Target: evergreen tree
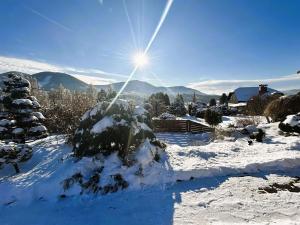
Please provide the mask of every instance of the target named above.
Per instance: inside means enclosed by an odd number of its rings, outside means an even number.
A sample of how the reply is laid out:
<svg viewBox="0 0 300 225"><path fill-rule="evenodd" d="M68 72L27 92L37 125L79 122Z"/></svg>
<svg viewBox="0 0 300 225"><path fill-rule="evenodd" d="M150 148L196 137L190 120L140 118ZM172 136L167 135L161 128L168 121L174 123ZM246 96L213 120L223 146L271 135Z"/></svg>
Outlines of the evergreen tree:
<svg viewBox="0 0 300 225"><path fill-rule="evenodd" d="M117 93L110 88L109 88L107 92L105 90L101 89L99 93L98 91L97 98L97 102L107 101L111 101L116 95Z"/></svg>
<svg viewBox="0 0 300 225"><path fill-rule="evenodd" d="M212 98L211 100L210 98L209 105L210 106L216 106L216 99Z"/></svg>
<svg viewBox="0 0 300 225"><path fill-rule="evenodd" d="M174 102L170 105L170 109L169 112L174 115L179 116L181 116L186 115L187 111L185 106L184 103L183 96L179 94L177 94L177 96L175 98Z"/></svg>
<svg viewBox="0 0 300 225"><path fill-rule="evenodd" d="M161 92L153 94L149 97L148 102L151 106L150 114L153 116L158 116L167 111L170 104L169 96L168 95Z"/></svg>
<svg viewBox="0 0 300 225"><path fill-rule="evenodd" d="M37 100L34 96L30 96L30 82L26 79L14 73L9 73L3 82L5 86L3 90L4 94L1 98L1 101L4 106L4 111L0 115L0 139L9 139L16 142L20 142L25 143L25 140L32 139L37 139L45 137L48 135L46 127L42 125L44 117L41 113L36 111L41 107Z"/></svg>
<svg viewBox="0 0 300 225"><path fill-rule="evenodd" d="M194 91L192 102L195 103L197 102L196 95L196 93Z"/></svg>
<svg viewBox="0 0 300 225"><path fill-rule="evenodd" d="M212 110L209 110L209 109L205 111L205 113L204 118L207 123L212 126L215 126L222 122L222 116L218 113Z"/></svg>
<svg viewBox="0 0 300 225"><path fill-rule="evenodd" d="M220 98L219 101L221 105L225 104L229 101L227 101L227 97L226 93L223 93Z"/></svg>

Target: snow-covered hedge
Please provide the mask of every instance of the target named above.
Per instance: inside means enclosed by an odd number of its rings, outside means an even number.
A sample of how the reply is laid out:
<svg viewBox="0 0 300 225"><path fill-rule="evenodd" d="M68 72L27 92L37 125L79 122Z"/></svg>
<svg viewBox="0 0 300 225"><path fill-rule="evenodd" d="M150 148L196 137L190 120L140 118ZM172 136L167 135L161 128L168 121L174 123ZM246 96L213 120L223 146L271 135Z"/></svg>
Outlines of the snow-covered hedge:
<svg viewBox="0 0 300 225"><path fill-rule="evenodd" d="M63 182L63 186L66 192L71 190L75 186L83 192L91 192L104 194L126 188L129 186L138 186L144 183L151 183L160 176L163 165L161 161L164 157L164 150L165 145L156 140L155 136L151 129L150 118L147 111L141 107L132 107L125 101L118 100L108 111L109 102L102 102L86 112L83 116L80 124L75 134L73 142L74 146L73 150L76 157L80 159L79 163L80 167L77 172Z"/></svg>
<svg viewBox="0 0 300 225"><path fill-rule="evenodd" d="M176 120L176 116L172 114L168 113L162 113L158 118L162 120Z"/></svg>
<svg viewBox="0 0 300 225"><path fill-rule="evenodd" d="M300 133L300 113L293 115L288 115L284 121L279 124L279 128L283 131L286 132L295 132Z"/></svg>

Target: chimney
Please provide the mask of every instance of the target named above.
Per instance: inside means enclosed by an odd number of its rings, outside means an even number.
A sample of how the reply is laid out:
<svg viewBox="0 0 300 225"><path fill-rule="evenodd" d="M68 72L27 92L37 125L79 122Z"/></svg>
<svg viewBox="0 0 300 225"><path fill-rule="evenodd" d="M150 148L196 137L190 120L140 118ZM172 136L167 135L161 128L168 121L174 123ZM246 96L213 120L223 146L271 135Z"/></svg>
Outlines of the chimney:
<svg viewBox="0 0 300 225"><path fill-rule="evenodd" d="M268 89L267 91L267 86L269 85L266 84L260 84L259 87L259 95L263 95L263 94L267 93Z"/></svg>

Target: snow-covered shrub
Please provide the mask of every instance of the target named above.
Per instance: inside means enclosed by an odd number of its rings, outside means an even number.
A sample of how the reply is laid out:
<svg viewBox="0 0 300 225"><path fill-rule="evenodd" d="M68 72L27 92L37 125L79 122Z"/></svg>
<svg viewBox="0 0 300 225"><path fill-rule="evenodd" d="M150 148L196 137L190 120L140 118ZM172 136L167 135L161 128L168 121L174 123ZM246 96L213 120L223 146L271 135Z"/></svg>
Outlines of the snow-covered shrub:
<svg viewBox="0 0 300 225"><path fill-rule="evenodd" d="M13 165L14 168L17 174L18 173L20 172L18 165L18 163L26 161L31 158L32 154L32 149L29 145L25 144L16 144L11 142L7 144L3 143L0 143L0 168L4 166L4 164L9 164Z"/></svg>
<svg viewBox="0 0 300 225"><path fill-rule="evenodd" d="M75 132L75 131L79 124L81 116L91 107L96 104L96 97L90 93L75 91L77 92L72 92L62 86L58 87L60 88L49 91L48 94L44 94L44 100L42 109L41 109L46 118L45 124L50 133L63 134L67 134L71 139ZM89 90L92 92L92 89Z"/></svg>
<svg viewBox="0 0 300 225"><path fill-rule="evenodd" d="M206 110L205 113L204 118L207 123L212 126L215 126L222 122L222 118L221 114L218 113L212 110Z"/></svg>
<svg viewBox="0 0 300 225"><path fill-rule="evenodd" d="M247 114L252 116L263 115L266 108L269 103L279 98L282 95L276 94L272 94L274 95L260 95L254 96L247 102L246 111Z"/></svg>
<svg viewBox="0 0 300 225"><path fill-rule="evenodd" d="M19 75L12 72L7 74L3 81L4 85L4 95L0 98L1 102L4 106L4 112L1 112L0 121L0 139L10 139L17 142L24 142L29 139L36 139L45 137L48 135L46 127L42 125L44 118L42 114L36 111L41 107L37 100L34 96L30 96L30 90L31 86L29 81Z"/></svg>
<svg viewBox="0 0 300 225"><path fill-rule="evenodd" d="M269 103L266 108L264 112L264 115L272 118L273 121L283 121L288 115L297 114L300 110L300 91L298 94L290 96L283 96Z"/></svg>
<svg viewBox="0 0 300 225"><path fill-rule="evenodd" d="M75 185L79 186L82 192L89 192L105 194L109 192L113 192L125 188L130 185L136 186L141 185L141 182L145 183L154 182L152 179L159 179L152 176L158 176L157 172L163 167L161 163L164 153L165 145L156 140L155 136L151 129L150 118L147 111L142 106L130 107L126 101L118 100L108 110L109 102L102 102L98 104L83 115L79 126L75 134L73 141L74 146L73 150L75 155L83 166L72 176L64 181L63 184L65 190L71 189Z"/></svg>
<svg viewBox="0 0 300 225"><path fill-rule="evenodd" d="M279 127L282 131L287 132L293 132L300 133L300 113L293 115L288 115L284 121L279 124Z"/></svg>
<svg viewBox="0 0 300 225"><path fill-rule="evenodd" d="M235 122L235 126L239 128L245 128L245 127L253 125L256 126L259 124L260 120L258 117L249 117L247 118L241 118L236 120Z"/></svg>
<svg viewBox="0 0 300 225"><path fill-rule="evenodd" d="M258 142L262 142L264 137L265 137L265 133L262 129L258 129L258 131L251 134L250 133L250 137L249 135L250 139L254 139Z"/></svg>
<svg viewBox="0 0 300 225"><path fill-rule="evenodd" d="M168 113L162 113L158 118L162 120L176 120L176 116L172 114Z"/></svg>
<svg viewBox="0 0 300 225"><path fill-rule="evenodd" d="M182 95L178 94L175 99L173 103L170 105L169 112L174 115L178 116L182 116L186 115L187 111L186 106L185 108L184 101Z"/></svg>

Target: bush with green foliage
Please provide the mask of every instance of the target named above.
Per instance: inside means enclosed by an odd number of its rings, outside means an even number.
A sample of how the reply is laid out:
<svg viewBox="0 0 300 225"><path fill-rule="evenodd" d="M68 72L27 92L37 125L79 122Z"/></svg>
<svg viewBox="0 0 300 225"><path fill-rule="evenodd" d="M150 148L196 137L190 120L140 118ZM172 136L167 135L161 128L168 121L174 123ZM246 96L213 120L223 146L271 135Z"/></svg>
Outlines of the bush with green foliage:
<svg viewBox="0 0 300 225"><path fill-rule="evenodd" d="M205 111L205 113L204 118L207 123L212 126L215 126L222 122L222 118L221 114L218 113L212 110L209 110L209 109Z"/></svg>

